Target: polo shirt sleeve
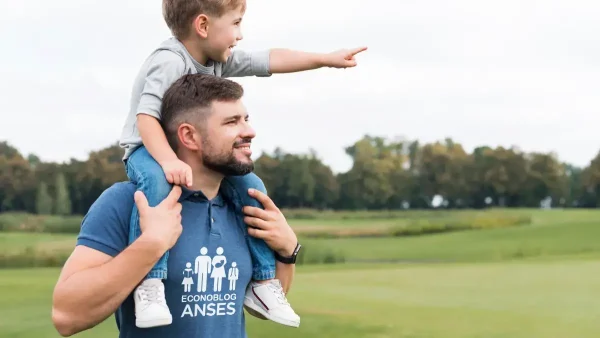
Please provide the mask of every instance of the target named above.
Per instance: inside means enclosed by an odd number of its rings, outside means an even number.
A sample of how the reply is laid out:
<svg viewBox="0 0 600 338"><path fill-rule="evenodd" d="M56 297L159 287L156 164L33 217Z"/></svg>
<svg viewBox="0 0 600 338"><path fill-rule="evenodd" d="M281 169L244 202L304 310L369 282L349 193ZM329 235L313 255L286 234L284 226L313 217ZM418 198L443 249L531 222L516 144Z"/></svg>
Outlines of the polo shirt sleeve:
<svg viewBox="0 0 600 338"><path fill-rule="evenodd" d="M113 185L104 191L92 205L83 219L80 231L77 240L77 245L82 245L97 250L114 257L124 250L128 245L128 241L130 218L134 204L135 185L129 182L121 182Z"/></svg>

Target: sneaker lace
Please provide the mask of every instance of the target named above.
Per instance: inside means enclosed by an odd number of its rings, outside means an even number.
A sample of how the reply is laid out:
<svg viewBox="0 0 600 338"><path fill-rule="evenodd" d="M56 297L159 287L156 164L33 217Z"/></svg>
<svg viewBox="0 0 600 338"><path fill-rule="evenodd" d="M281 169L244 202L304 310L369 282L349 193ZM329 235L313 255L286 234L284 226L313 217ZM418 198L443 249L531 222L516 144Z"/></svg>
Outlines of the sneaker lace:
<svg viewBox="0 0 600 338"><path fill-rule="evenodd" d="M274 293L280 303L285 305L289 305L289 304L281 286L279 283L272 283L268 284L268 286Z"/></svg>
<svg viewBox="0 0 600 338"><path fill-rule="evenodd" d="M147 304L148 303L156 303L156 302L160 303L164 300L163 299L160 295L160 289L158 285L145 285L139 289L140 297L143 303Z"/></svg>

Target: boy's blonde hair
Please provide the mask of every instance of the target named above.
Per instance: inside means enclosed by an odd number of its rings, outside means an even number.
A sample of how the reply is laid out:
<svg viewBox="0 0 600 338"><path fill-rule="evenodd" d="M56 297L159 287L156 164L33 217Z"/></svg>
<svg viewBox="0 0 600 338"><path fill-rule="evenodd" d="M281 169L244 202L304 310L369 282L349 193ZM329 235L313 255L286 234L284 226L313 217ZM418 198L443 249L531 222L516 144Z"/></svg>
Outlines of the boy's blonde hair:
<svg viewBox="0 0 600 338"><path fill-rule="evenodd" d="M162 8L164 20L174 36L179 39L186 38L189 33L189 26L197 15L204 14L211 16L220 17L228 11L241 7L244 12L246 5L246 0L163 0Z"/></svg>

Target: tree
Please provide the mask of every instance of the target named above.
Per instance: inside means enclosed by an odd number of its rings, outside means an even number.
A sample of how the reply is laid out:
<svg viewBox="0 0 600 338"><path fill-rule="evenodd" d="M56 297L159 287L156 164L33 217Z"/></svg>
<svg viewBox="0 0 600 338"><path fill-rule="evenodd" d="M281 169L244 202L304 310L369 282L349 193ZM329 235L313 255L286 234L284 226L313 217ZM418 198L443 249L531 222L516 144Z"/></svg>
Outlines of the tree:
<svg viewBox="0 0 600 338"><path fill-rule="evenodd" d="M592 160L587 168L585 168L582 174L582 181L585 191L586 195L586 205L594 207L600 207L600 151L593 160Z"/></svg>
<svg viewBox="0 0 600 338"><path fill-rule="evenodd" d="M568 196L568 178L566 174L564 166L558 160L555 154L532 153L528 155L528 164L526 184L520 191L522 197L519 204L534 207L540 205L540 201L551 197L553 205L560 205L565 203Z"/></svg>
<svg viewBox="0 0 600 338"><path fill-rule="evenodd" d="M56 193L55 214L62 215L67 215L71 214L71 200L69 195L69 191L67 185L64 174L61 172L57 175L56 182Z"/></svg>
<svg viewBox="0 0 600 338"><path fill-rule="evenodd" d="M318 157L315 151L311 150L308 160L307 158L310 173L314 181L314 188L312 201L311 205L312 207L322 209L334 206L339 197L339 185L337 180L331 169L322 162Z"/></svg>
<svg viewBox="0 0 600 338"><path fill-rule="evenodd" d="M354 163L350 171L340 176L340 205L355 209L381 209L386 207L394 194L393 188L390 184L390 179L391 173L395 170L394 155L390 145L386 143L384 139L377 137L371 137L367 135L353 145L346 148L346 154L352 157Z"/></svg>
<svg viewBox="0 0 600 338"><path fill-rule="evenodd" d="M36 198L36 213L42 215L48 215L52 213L53 206L52 199L48 191L47 184L43 181L41 181L38 186Z"/></svg>
<svg viewBox="0 0 600 338"><path fill-rule="evenodd" d="M435 195L443 196L443 208L484 208L490 206L517 207L540 207L542 201L551 201L551 206L568 207L600 207L600 152L583 168L561 162L554 153L524 152L515 147L496 147L480 146L468 153L459 142L449 138L431 143L422 143L417 140L393 139L366 135L344 150L353 161L351 169L346 172L335 174L312 149L306 154L291 154L277 147L272 154L264 153L255 161L255 172L264 182L270 197L282 208L390 209L417 208L430 208ZM90 153L86 160L72 159L66 163L45 162L32 153L24 158L14 146L0 140L0 212L19 211L35 213L84 214L104 190L116 182L127 180L122 160L123 150L116 144Z"/></svg>

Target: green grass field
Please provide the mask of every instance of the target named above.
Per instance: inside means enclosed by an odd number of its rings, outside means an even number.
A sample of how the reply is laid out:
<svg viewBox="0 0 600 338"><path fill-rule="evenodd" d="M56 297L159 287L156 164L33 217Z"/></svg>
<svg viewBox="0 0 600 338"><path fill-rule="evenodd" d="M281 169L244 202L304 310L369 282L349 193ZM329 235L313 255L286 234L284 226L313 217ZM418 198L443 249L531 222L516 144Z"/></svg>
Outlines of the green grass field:
<svg viewBox="0 0 600 338"><path fill-rule="evenodd" d="M600 263L591 261L545 262L483 264L479 263L470 264L367 266L348 266L332 269L300 269L290 299L295 308L302 316L303 322L299 329L281 327L275 324L248 318L249 333L251 337L379 337L516 337L528 338L571 337L596 337L600 329L600 308L596 306L596 295L600 294ZM57 337L49 318L51 294L58 272L57 268L31 270L8 270L0 272L0 326L3 337L27 338ZM118 335L112 318L99 326L79 335L81 337L108 337Z"/></svg>
<svg viewBox="0 0 600 338"><path fill-rule="evenodd" d="M301 328L293 329L247 317L249 337L415 337L447 338L492 337L539 338L598 337L600 330L600 308L596 304L600 289L600 211L544 211L516 210L511 213L533 213L533 224L522 227L471 231L403 238L354 238L306 240L307 246L326 248L343 253L349 263L332 265L299 266L296 279L289 300L302 318ZM0 270L0 337L38 338L57 337L50 320L51 295L59 270L54 268ZM0 233L0 250L8 252L31 246L43 251L68 250L74 243L74 235ZM334 227L365 228L391 220L315 220L289 221L299 227ZM111 317L100 325L76 337L117 337L114 321Z"/></svg>

